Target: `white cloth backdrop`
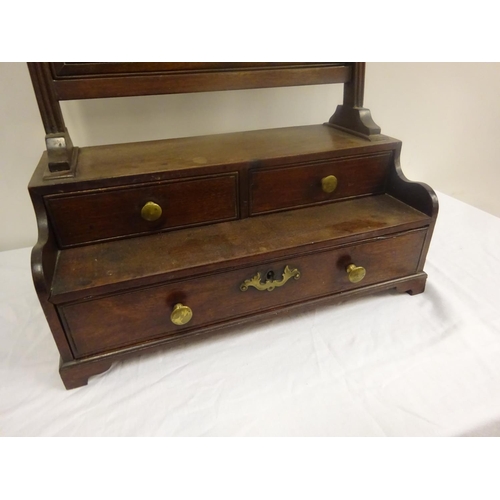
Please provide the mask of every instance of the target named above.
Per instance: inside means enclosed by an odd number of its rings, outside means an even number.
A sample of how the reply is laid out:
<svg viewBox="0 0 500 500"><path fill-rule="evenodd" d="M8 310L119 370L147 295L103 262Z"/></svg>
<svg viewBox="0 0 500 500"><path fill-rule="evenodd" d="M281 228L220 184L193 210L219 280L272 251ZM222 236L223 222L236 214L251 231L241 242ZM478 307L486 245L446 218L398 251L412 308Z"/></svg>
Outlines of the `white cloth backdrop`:
<svg viewBox="0 0 500 500"><path fill-rule="evenodd" d="M0 253L0 436L429 436L500 435L500 219L439 193L440 212L425 269L429 276L425 293L415 296L389 292L280 317L263 325L251 326L115 364L108 372L90 379L89 386L66 392L58 374L58 353L33 288L29 263L30 248Z"/></svg>

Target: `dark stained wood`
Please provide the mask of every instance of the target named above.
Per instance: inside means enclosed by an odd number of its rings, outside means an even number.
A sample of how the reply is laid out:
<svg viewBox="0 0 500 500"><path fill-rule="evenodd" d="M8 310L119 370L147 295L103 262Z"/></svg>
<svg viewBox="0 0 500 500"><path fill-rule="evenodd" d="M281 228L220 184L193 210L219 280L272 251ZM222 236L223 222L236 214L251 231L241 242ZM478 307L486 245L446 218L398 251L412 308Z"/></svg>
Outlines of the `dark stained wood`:
<svg viewBox="0 0 500 500"><path fill-rule="evenodd" d="M365 75L366 63L358 63L353 65L353 69L350 81L344 85L343 105L352 108L363 108Z"/></svg>
<svg viewBox="0 0 500 500"><path fill-rule="evenodd" d="M79 148L78 175L74 178L52 180L43 178L47 165L45 155L41 160L34 174L30 187L38 187L41 193L53 192L56 185L58 191L96 187L162 180L205 174L210 167L210 172L233 171L240 165L252 163L253 168L290 165L305 161L311 161L394 150L399 146L400 141L381 135L371 142L325 125L310 125L272 129L133 143Z"/></svg>
<svg viewBox="0 0 500 500"><path fill-rule="evenodd" d="M46 134L45 138L48 157L48 167L50 172L73 171L76 165L77 151L74 147L65 125L60 105L53 86L52 77L49 63L28 63L28 67L29 71Z"/></svg>
<svg viewBox="0 0 500 500"><path fill-rule="evenodd" d="M88 355L152 339L180 331L186 331L253 313L258 313L278 307L380 282L385 280L415 274L425 234L424 229L400 235L384 237L345 248L289 258L280 262L265 262L235 271L207 277L115 295L60 307L59 311L75 345L77 357ZM258 291L254 287L243 292L238 288L246 279L250 279L259 272L264 276L271 270L278 280L286 265L301 272L299 280L291 279L283 286L272 291ZM170 314L178 301L189 306L193 312L193 318L186 326L176 326L170 320ZM349 281L345 267L353 262L366 268L368 274L360 283L354 284Z"/></svg>
<svg viewBox="0 0 500 500"><path fill-rule="evenodd" d="M424 272L419 272L414 277L407 280L401 280L395 288L397 292L402 293L407 293L413 296L424 292L426 283L427 276Z"/></svg>
<svg viewBox="0 0 500 500"><path fill-rule="evenodd" d="M356 196L384 193L392 152L375 155L354 157L346 159L312 163L293 167L268 169L251 169L250 174L250 214L258 214L330 202ZM331 193L325 193L322 188L321 180L330 175L336 176L338 183L336 190Z"/></svg>
<svg viewBox="0 0 500 500"><path fill-rule="evenodd" d="M401 169L400 160L401 145L395 149L394 167L391 171L387 183L387 192L393 196L405 202L405 203L430 216L437 215L438 209L438 202L437 197L431 188L427 185L423 183L408 180Z"/></svg>
<svg viewBox="0 0 500 500"><path fill-rule="evenodd" d="M110 369L112 365L112 360L104 358L105 359L94 359L82 364L75 363L74 361L65 362L61 360L59 371L62 380L67 390L78 388L88 384L89 377L102 373Z"/></svg>
<svg viewBox="0 0 500 500"><path fill-rule="evenodd" d="M122 288L126 285L135 287L224 270L271 258L278 259L290 254L305 253L320 249L425 226L430 223L430 218L387 195L383 195L339 202L335 204L289 211L232 222L211 225L140 238L90 245L66 250L60 253L53 283L51 299L55 304Z"/></svg>
<svg viewBox="0 0 500 500"><path fill-rule="evenodd" d="M344 85L344 95L343 104L338 106L334 114L329 121L330 125L344 130L348 130L356 133L364 137L369 137L375 135L380 134L381 130L379 126L373 121L370 111L363 107L365 74L365 63L355 63L350 81Z"/></svg>
<svg viewBox="0 0 500 500"><path fill-rule="evenodd" d="M52 78L49 63L28 63L28 68L33 85L34 90L46 134L50 134L63 133L66 128L60 105L51 84Z"/></svg>
<svg viewBox="0 0 500 500"><path fill-rule="evenodd" d="M423 271L426 258L432 237L439 209L439 205L437 197L434 191L426 183L413 182L406 178L402 171L400 162L401 144L395 149L394 167L389 174L387 185L387 192L407 204L414 207L431 218L418 268L419 271Z"/></svg>
<svg viewBox="0 0 500 500"><path fill-rule="evenodd" d="M258 322L281 311L338 302L348 298L391 289L416 295L424 290L427 276L423 269L438 211L437 197L428 186L405 179L399 163L401 142L382 135L364 105L364 63L29 63L44 123L56 133L47 136L48 151L42 157L29 185L39 227L39 240L32 252L34 285L61 355L60 375L67 389L87 384L89 377L107 370L114 361L251 321ZM73 149L60 112L59 99L80 98L323 83L341 80L344 84L344 101L328 124ZM261 279L280 279L285 266L298 269L302 275L271 291L241 290L240 285L260 272ZM174 325L169 318L173 307L180 301L193 309L193 319L184 326ZM148 200L162 205L162 217L153 223L142 220L140 210ZM352 284L345 269L350 263L366 268L367 274L361 282ZM339 182L335 193L325 194L321 188L321 178L334 174ZM70 169L63 170L56 148L60 147Z"/></svg>
<svg viewBox="0 0 500 500"><path fill-rule="evenodd" d="M32 200L36 216L38 231L38 240L31 252L31 267L34 286L47 321L50 328L62 360L66 362L73 359L73 354L69 345L67 337L60 322L56 309L49 300L58 251L53 231L52 232L43 201L41 198L31 193Z"/></svg>
<svg viewBox="0 0 500 500"><path fill-rule="evenodd" d="M59 101L98 98L213 91L337 83L345 83L345 92L344 105L329 122L336 126L360 131L366 135L366 130L351 118L354 103L362 102L364 90L364 63L168 63L64 63L30 62L28 66L45 128L49 172L69 171L74 176L77 150L73 145L64 123ZM362 121L365 125L369 123L364 109ZM372 127L368 135L378 133Z"/></svg>
<svg viewBox="0 0 500 500"><path fill-rule="evenodd" d="M292 311L308 310L312 307L324 307L353 298L370 294L378 293L393 289L401 293L407 292L411 294L421 293L424 289L427 277L426 273L421 272L409 277L392 279L373 285L352 289L336 295L316 298L306 302L289 304L280 308L262 312L257 315L252 315L241 317L187 332L165 336L151 341L121 348L61 364L60 373L67 389L73 389L87 384L90 376L99 374L109 369L113 361L124 360L168 347L173 348L188 343L193 344L197 341L202 342L215 332L228 334L238 329L250 322L257 325L280 316L280 314Z"/></svg>
<svg viewBox="0 0 500 500"><path fill-rule="evenodd" d="M97 241L150 233L177 228L236 219L238 215L237 182L237 174L223 176L209 177L198 177L193 179L172 182L136 185L122 189L107 189L84 191L70 195L49 195L44 198L51 216L60 246L64 247ZM159 205L162 209L161 217L155 221L144 220L141 216L142 206L151 201Z"/></svg>
<svg viewBox="0 0 500 500"><path fill-rule="evenodd" d="M206 72L223 71L275 69L325 67L345 66L349 63L320 63L310 62L306 63L278 62L80 62L50 63L54 79L60 79L70 77L85 77L121 75L133 75L153 73L169 73Z"/></svg>
<svg viewBox="0 0 500 500"><path fill-rule="evenodd" d="M287 65L280 67L264 66L258 62L256 66L238 67L226 62L224 67L210 70L198 69L187 70L181 62L181 70L172 69L153 73L141 70L135 71L129 67L124 67L125 74L121 74L117 71L97 76L93 72L90 77L70 78L58 78L53 81L54 90L59 100L64 100L165 94L247 89L273 87L343 83L351 79L351 69L350 65L304 63L300 65Z"/></svg>

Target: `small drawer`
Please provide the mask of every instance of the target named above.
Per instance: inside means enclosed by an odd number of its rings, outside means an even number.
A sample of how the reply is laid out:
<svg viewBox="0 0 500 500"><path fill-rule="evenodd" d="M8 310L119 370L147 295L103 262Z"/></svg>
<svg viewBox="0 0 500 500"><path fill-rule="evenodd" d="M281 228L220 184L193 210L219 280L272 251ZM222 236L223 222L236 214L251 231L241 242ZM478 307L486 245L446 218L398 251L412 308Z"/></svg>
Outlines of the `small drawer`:
<svg viewBox="0 0 500 500"><path fill-rule="evenodd" d="M392 151L375 155L354 157L309 164L264 170L253 169L250 173L250 215L253 215L320 204L356 196L383 193L392 157Z"/></svg>
<svg viewBox="0 0 500 500"><path fill-rule="evenodd" d="M85 191L77 194L49 195L44 198L54 230L61 247L67 247L97 241L156 232L171 229L238 219L237 172L229 175L206 177L127 187Z"/></svg>
<svg viewBox="0 0 500 500"><path fill-rule="evenodd" d="M59 306L58 310L77 358L170 336L178 336L193 330L268 311L353 289L411 275L416 272L426 233L424 229L363 242L350 246L321 251L306 255L295 256L279 261L269 261L240 269L198 278L146 288Z"/></svg>

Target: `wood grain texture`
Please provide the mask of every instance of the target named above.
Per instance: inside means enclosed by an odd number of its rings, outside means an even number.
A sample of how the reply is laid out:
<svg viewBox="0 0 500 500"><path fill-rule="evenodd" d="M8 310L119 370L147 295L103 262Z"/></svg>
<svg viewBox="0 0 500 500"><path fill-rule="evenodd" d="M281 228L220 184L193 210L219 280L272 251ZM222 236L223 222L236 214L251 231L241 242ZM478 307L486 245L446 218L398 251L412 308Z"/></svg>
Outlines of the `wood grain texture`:
<svg viewBox="0 0 500 500"><path fill-rule="evenodd" d="M431 187L424 183L410 181L403 173L400 162L401 144L395 149L394 166L390 172L387 183L387 192L398 199L424 213L430 217L430 222L420 259L418 270L423 271L429 247L431 242L439 210L439 205L437 195Z"/></svg>
<svg viewBox="0 0 500 500"><path fill-rule="evenodd" d="M47 167L45 154L43 155L29 186L44 195L54 191L63 192L131 183L166 180L203 174L233 171L243 164L252 164L253 169L296 164L306 161L317 161L354 155L374 154L395 149L401 142L386 136L380 136L371 141L322 124L211 135L132 143L80 148L77 168L78 176L74 178L50 180L43 177Z"/></svg>
<svg viewBox="0 0 500 500"><path fill-rule="evenodd" d="M350 65L349 63L307 62L205 62L62 62L58 63L50 63L54 79L74 78L102 76L125 75L129 76L152 73L175 73L180 74L200 72L232 71L239 70L258 71L264 69L288 69L292 68L335 67Z"/></svg>
<svg viewBox="0 0 500 500"><path fill-rule="evenodd" d="M282 306L377 283L385 280L415 274L426 230L418 230L400 235L394 235L330 251L324 251L304 256L292 256L281 262L262 262L243 269L175 283L81 302L60 307L59 312L74 343L77 357L88 355L152 339L175 332L186 331L254 313L259 313ZM291 279L283 286L272 291L258 291L254 287L243 293L239 287L243 282L259 273L263 276L272 271L278 280L286 265L301 272L299 280ZM174 325L170 320L170 315L176 303L183 303L193 310L193 319L184 326ZM352 263L366 267L367 275L360 283L354 284L349 281L345 268Z"/></svg>
<svg viewBox="0 0 500 500"><path fill-rule="evenodd" d="M252 169L250 173L250 214L258 214L324 203L351 197L372 194L378 194L384 192L392 154L388 152L374 155L312 163L295 167L268 169L264 170ZM322 188L321 180L330 175L336 176L338 183L336 190L332 193L325 193Z"/></svg>
<svg viewBox="0 0 500 500"><path fill-rule="evenodd" d="M49 63L27 63L35 94L46 134L53 134L65 132L66 128L61 108L56 95L52 86L52 76Z"/></svg>
<svg viewBox="0 0 500 500"><path fill-rule="evenodd" d="M45 129L46 135L45 139L47 155L47 166L49 172L74 172L76 164L77 148L73 148L73 144L68 131L67 131L58 98L54 91L50 66L49 63L28 63L28 67L43 124Z"/></svg>
<svg viewBox="0 0 500 500"><path fill-rule="evenodd" d="M143 237L84 246L60 251L52 287L51 301L58 303L100 293L119 290L125 287L135 287L219 271L293 253L306 252L335 245L346 244L363 239L425 226L430 222L428 217L387 195L382 195L344 201L329 205L307 208L229 222Z"/></svg>
<svg viewBox="0 0 500 500"><path fill-rule="evenodd" d="M55 237L48 219L44 204L42 198L32 193L30 193L37 220L38 232L38 239L31 253L31 269L34 286L46 319L60 354L62 360L66 362L73 359L73 354L55 306L49 300L57 257L59 253Z"/></svg>
<svg viewBox="0 0 500 500"><path fill-rule="evenodd" d="M372 119L370 110L363 107L366 62L353 64L353 69L350 80L344 86L343 104L338 106L334 114L330 117L329 124L332 126L344 130L348 130L363 137L370 137L375 136L381 133L381 129Z"/></svg>
<svg viewBox="0 0 500 500"><path fill-rule="evenodd" d="M272 64L254 63L258 66L236 66L231 63L222 63L225 67L205 68L186 68L181 65L180 69L175 69L175 63L170 63L170 69L161 69L157 67L155 71L148 71L146 67L117 66L110 71L98 73L95 65L86 76L83 72L85 68L80 68L80 75L67 78L56 77L51 83L59 100L65 100L181 93L234 90L258 88L343 83L351 79L351 65L306 63L277 66L273 67Z"/></svg>
<svg viewBox="0 0 500 500"><path fill-rule="evenodd" d="M151 233L177 228L237 219L238 215L238 185L237 172L226 176L204 177L179 181L130 186L120 189L107 189L84 191L69 195L51 195L44 197L55 229L56 236L62 248L90 242ZM161 217L155 221L144 220L141 216L141 209L148 202L154 202L162 208Z"/></svg>
<svg viewBox="0 0 500 500"><path fill-rule="evenodd" d="M330 119L332 123L347 129L353 124L356 131L359 124L345 118L347 112L357 109L357 103L363 101L364 87L364 63L326 63L308 62L266 63L258 62L236 63L232 62L222 63L207 62L203 63L121 63L117 62L83 63L31 62L28 66L47 135L48 168L50 172L69 171L74 174L76 157L69 133L65 127L60 105L60 100L71 100L181 93L231 90L339 83L344 83L344 112L340 119ZM347 100L346 95L355 96Z"/></svg>
<svg viewBox="0 0 500 500"><path fill-rule="evenodd" d="M353 65L353 68L350 80L344 86L343 105L352 108L363 108L366 64L367 63L361 62Z"/></svg>
<svg viewBox="0 0 500 500"><path fill-rule="evenodd" d="M324 307L353 298L377 293L393 289L401 293L407 292L411 294L421 293L424 289L427 277L426 273L420 272L408 277L391 279L377 284L360 288L356 288L334 295L312 299L306 302L289 304L279 309L261 312L257 315L252 315L241 317L187 332L163 336L155 340L132 345L66 362L61 363L60 375L68 389L79 387L87 384L90 376L99 374L108 369L114 361L124 360L144 354L179 345L184 345L188 342L192 345L197 341L201 342L214 333L224 333L229 334L240 326L250 322L257 325L291 311L310 310L311 307Z"/></svg>
<svg viewBox="0 0 500 500"><path fill-rule="evenodd" d="M288 309L313 307L393 288L400 292L422 293L427 277L423 269L438 211L437 196L428 186L406 180L399 164L401 142L382 135L363 104L364 64L356 63L32 63L34 82L44 121L60 135L46 139L70 152L71 144L58 107L61 99L135 95L344 82L344 102L327 124L82 148L68 171L55 173L56 149L43 154L29 186L39 225L39 240L32 253L34 284L61 356L60 374L67 389L87 384L89 377L107 370L114 361L252 321L257 322ZM278 279L286 266L300 270L300 277L270 291L240 290L240 284L260 273L260 280ZM176 303L183 303L194 311L190 322L179 327L169 317ZM145 222L140 216L141 207L149 200L162 206L162 216L156 221ZM360 283L350 283L346 269L350 263L366 268L366 276ZM331 195L321 191L321 178L335 174L339 185Z"/></svg>
<svg viewBox="0 0 500 500"><path fill-rule="evenodd" d="M77 388L88 384L89 377L105 372L111 368L113 360L108 358L101 359L97 358L84 363L78 363L73 360L65 362L61 359L59 370L60 375L66 389L68 390Z"/></svg>

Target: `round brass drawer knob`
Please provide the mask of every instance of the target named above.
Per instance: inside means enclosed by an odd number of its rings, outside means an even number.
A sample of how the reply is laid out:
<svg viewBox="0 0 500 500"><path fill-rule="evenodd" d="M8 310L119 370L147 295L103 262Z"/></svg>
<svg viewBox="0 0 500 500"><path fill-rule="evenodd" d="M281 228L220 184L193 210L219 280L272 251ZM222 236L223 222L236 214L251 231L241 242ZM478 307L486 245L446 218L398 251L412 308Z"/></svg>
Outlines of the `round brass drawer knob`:
<svg viewBox="0 0 500 500"><path fill-rule="evenodd" d="M338 183L338 181L336 177L332 175L328 175L330 176L325 177L321 180L322 188L325 193L332 193L336 190Z"/></svg>
<svg viewBox="0 0 500 500"><path fill-rule="evenodd" d="M150 222L158 220L162 214L162 208L157 204L151 201L149 201L142 207L141 212L141 217L145 220Z"/></svg>
<svg viewBox="0 0 500 500"><path fill-rule="evenodd" d="M349 279L351 283L357 283L363 280L366 274L366 269L360 266L356 266L355 264L350 264L346 269L347 274Z"/></svg>
<svg viewBox="0 0 500 500"><path fill-rule="evenodd" d="M176 325L185 325L191 320L193 315L192 311L189 307L179 303L175 305L170 317L171 321Z"/></svg>

